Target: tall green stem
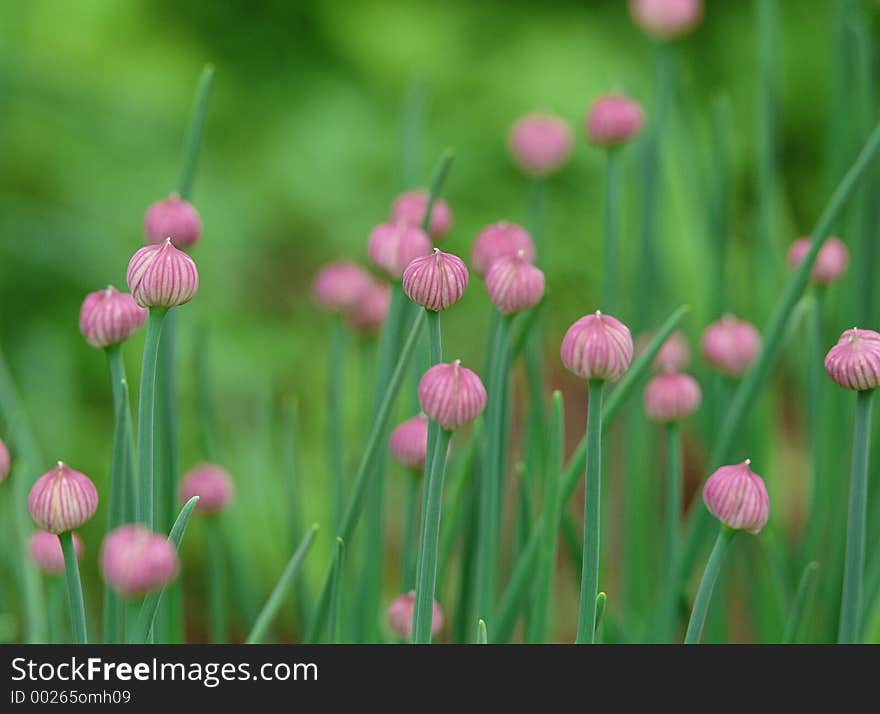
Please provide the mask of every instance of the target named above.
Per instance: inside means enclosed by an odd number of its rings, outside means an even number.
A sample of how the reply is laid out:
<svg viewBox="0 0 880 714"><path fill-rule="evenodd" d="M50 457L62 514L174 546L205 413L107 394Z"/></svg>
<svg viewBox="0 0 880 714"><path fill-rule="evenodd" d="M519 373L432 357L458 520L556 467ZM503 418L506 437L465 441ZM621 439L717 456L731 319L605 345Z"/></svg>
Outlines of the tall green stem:
<svg viewBox="0 0 880 714"><path fill-rule="evenodd" d="M403 553L401 569L401 592L409 592L415 585L417 554L417 541L419 529L419 511L421 484L421 474L416 472L406 474L405 518L404 522L402 542Z"/></svg>
<svg viewBox="0 0 880 714"><path fill-rule="evenodd" d="M604 310L612 314L617 310L617 294L620 277L618 252L620 215L620 187L621 181L620 162L620 152L615 148L611 148L606 151L605 178L604 231L604 239L603 260L604 264L602 297Z"/></svg>
<svg viewBox="0 0 880 714"><path fill-rule="evenodd" d="M666 426L667 446L666 452L667 460L667 470L664 527L664 545L662 563L663 580L658 603L655 642L670 642L675 630L675 606L678 594L679 583L672 577L674 573L674 565L677 561L680 542L680 522L682 510L681 432L679 423L671 423Z"/></svg>
<svg viewBox="0 0 880 714"><path fill-rule="evenodd" d="M344 541L340 538L336 538L336 554L333 569L331 592L329 634L329 640L331 644L340 644L340 630L342 602L342 587L344 567Z"/></svg>
<svg viewBox="0 0 880 714"><path fill-rule="evenodd" d="M157 362L163 323L168 311L163 308L151 308L148 323L143 355L138 415L138 445L139 469L138 473L139 483L138 520L152 530L154 519L154 439Z"/></svg>
<svg viewBox="0 0 880 714"><path fill-rule="evenodd" d="M87 644L87 635L85 609L77 558L74 545L72 532L68 531L59 535L64 557L67 587L71 621L71 630L74 644Z"/></svg>
<svg viewBox="0 0 880 714"><path fill-rule="evenodd" d="M704 572L696 596L684 643L689 644L699 644L701 637L714 587L719 575L726 553L729 544L736 532L728 527L722 525Z"/></svg>
<svg viewBox="0 0 880 714"><path fill-rule="evenodd" d="M343 403L345 366L346 336L341 318L335 318L333 323L327 375L328 393L327 465L329 476L328 482L332 484L334 524L339 523L344 506L346 484L345 479L345 447L343 421Z"/></svg>
<svg viewBox="0 0 880 714"><path fill-rule="evenodd" d="M207 112L207 108L213 81L214 67L209 64L204 67L200 76L193 104L190 121L185 138L181 171L178 183L178 193L183 199L190 199L192 190Z"/></svg>
<svg viewBox="0 0 880 714"><path fill-rule="evenodd" d="M225 555L223 534L216 520L218 516L212 515L206 519L208 583L209 589L208 596L211 631L211 644L222 644L228 642L227 615L227 581L224 555Z"/></svg>

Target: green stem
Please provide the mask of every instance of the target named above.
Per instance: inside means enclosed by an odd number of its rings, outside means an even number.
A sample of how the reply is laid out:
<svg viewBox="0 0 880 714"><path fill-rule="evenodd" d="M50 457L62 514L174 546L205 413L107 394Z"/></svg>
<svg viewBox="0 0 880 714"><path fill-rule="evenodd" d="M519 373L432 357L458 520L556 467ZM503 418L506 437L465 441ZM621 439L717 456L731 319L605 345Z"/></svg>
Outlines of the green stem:
<svg viewBox="0 0 880 714"><path fill-rule="evenodd" d="M151 308L148 323L143 356L138 415L138 439L137 448L139 460L139 483L138 520L151 529L153 528L154 485L153 481L154 457L155 400L156 394L157 361L163 323L168 311L162 308Z"/></svg>
<svg viewBox="0 0 880 714"><path fill-rule="evenodd" d="M343 599L341 598L344 563L344 541L340 538L336 538L336 553L333 568L331 591L330 614L329 630L330 636L329 640L331 644L340 644L340 622L342 621L341 608Z"/></svg>
<svg viewBox="0 0 880 714"><path fill-rule="evenodd" d="M617 308L617 291L620 277L619 268L618 248L619 240L621 175L620 168L620 152L615 148L611 148L606 153L605 196L604 211L603 288L602 293L603 309L613 315Z"/></svg>
<svg viewBox="0 0 880 714"><path fill-rule="evenodd" d="M217 462L219 458L215 429L216 420L215 416L216 412L213 398L210 341L208 329L202 324L196 335L193 353L193 368L196 408L198 416L200 441L200 447L204 456L208 461Z"/></svg>
<svg viewBox="0 0 880 714"><path fill-rule="evenodd" d="M332 484L334 524L339 524L344 506L346 485L345 480L345 456L343 418L343 403L345 367L346 336L341 317L333 320L327 377L328 393L327 465L329 473L328 483Z"/></svg>
<svg viewBox="0 0 880 714"><path fill-rule="evenodd" d="M681 432L679 423L671 423L666 426L667 444L667 470L664 527L664 545L662 561L663 580L658 601L655 642L670 642L674 636L676 625L676 604L679 592L679 582L673 576L680 546L680 522L682 510Z"/></svg>
<svg viewBox="0 0 880 714"><path fill-rule="evenodd" d="M709 234L715 238L712 242L713 270L710 285L710 314L715 315L723 314L727 307L726 289L727 273L726 266L727 246L730 230L730 158L731 112L729 99L725 94L712 102L712 145L711 170L712 189L708 220Z"/></svg>
<svg viewBox="0 0 880 714"><path fill-rule="evenodd" d="M423 137L424 133L424 118L428 95L427 83L422 78L417 78L411 82L402 109L401 132L401 182L403 190L415 186L421 175Z"/></svg>
<svg viewBox="0 0 880 714"><path fill-rule="evenodd" d="M64 557L68 598L71 622L71 631L74 644L87 644L88 640L87 635L85 609L82 588L72 532L68 531L59 535Z"/></svg>
<svg viewBox="0 0 880 714"><path fill-rule="evenodd" d="M419 523L418 519L420 499L421 474L417 472L406 473L406 494L405 517L402 535L402 544L403 552L401 570L401 592L408 592L413 589L415 585Z"/></svg>
<svg viewBox="0 0 880 714"><path fill-rule="evenodd" d="M63 644L65 640L64 636L63 615L65 609L64 602L66 598L65 587L61 582L59 577L54 576L47 579L46 583L47 587L48 629L48 644Z"/></svg>
<svg viewBox="0 0 880 714"><path fill-rule="evenodd" d="M701 641L702 632L715 584L719 575L726 553L729 544L736 532L728 527L722 525L707 564L696 595L684 643L689 644L697 644Z"/></svg>
<svg viewBox="0 0 880 714"><path fill-rule="evenodd" d="M478 624L477 631L477 635L475 644L488 644L488 637L486 623L484 619L479 619Z"/></svg>
<svg viewBox="0 0 880 714"><path fill-rule="evenodd" d="M442 154L434 170L429 190L428 202L426 208L421 227L424 232L430 235L430 223L434 204L441 192L455 157L454 151L450 148L446 148Z"/></svg>
<svg viewBox="0 0 880 714"><path fill-rule="evenodd" d="M607 595L604 591L597 594L595 607L596 611L596 620L594 634L595 642L601 642L601 638L602 628L606 611L607 601Z"/></svg>
<svg viewBox="0 0 880 714"><path fill-rule="evenodd" d="M783 637L783 644L791 644L797 642L802 625L806 618L815 588L819 564L815 560L806 565L799 581L798 587L790 610Z"/></svg>
<svg viewBox="0 0 880 714"><path fill-rule="evenodd" d="M210 622L211 644L223 644L228 641L227 616L227 582L224 554L224 541L222 531L218 526L217 515L206 518L207 533L208 579L209 590L208 595Z"/></svg>
<svg viewBox="0 0 880 714"><path fill-rule="evenodd" d="M199 152L201 146L209 99L213 81L214 67L209 64L204 67L200 76L194 100L190 121L185 138L181 171L178 183L178 192L181 197L188 200L191 196Z"/></svg>
<svg viewBox="0 0 880 714"><path fill-rule="evenodd" d="M282 414L282 429L285 436L284 441L284 457L287 516L291 546L295 545L300 539L302 518L300 506L303 496L299 478L298 454L299 438L299 410L298 401L293 402L284 406ZM299 627L304 628L307 620L308 604L308 591L306 586L305 579L298 579L295 586L296 604Z"/></svg>

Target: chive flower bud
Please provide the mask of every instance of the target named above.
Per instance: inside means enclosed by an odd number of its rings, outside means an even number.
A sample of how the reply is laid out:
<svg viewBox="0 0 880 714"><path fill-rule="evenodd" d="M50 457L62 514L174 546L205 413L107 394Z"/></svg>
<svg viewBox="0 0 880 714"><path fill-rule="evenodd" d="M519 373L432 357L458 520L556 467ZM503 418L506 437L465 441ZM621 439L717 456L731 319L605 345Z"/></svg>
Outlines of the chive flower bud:
<svg viewBox="0 0 880 714"><path fill-rule="evenodd" d="M420 228L422 227L429 200L429 192L424 189L414 189L406 192L397 197L391 207L391 222L397 222L401 221ZM433 203L428 231L434 242L439 241L447 235L451 229L453 220L451 209L446 201L441 198L437 197Z"/></svg>
<svg viewBox="0 0 880 714"><path fill-rule="evenodd" d="M234 484L228 473L218 465L210 463L204 463L195 467L185 474L180 484L180 501L185 503L195 496L200 497L195 510L205 513L216 513L228 508L234 494Z"/></svg>
<svg viewBox="0 0 880 714"><path fill-rule="evenodd" d="M356 332L370 334L377 332L384 322L389 311L391 296L391 289L389 283L372 281L355 305L348 311L346 318L348 325Z"/></svg>
<svg viewBox="0 0 880 714"><path fill-rule="evenodd" d="M646 34L657 39L668 40L682 36L690 32L701 20L703 9L701 0L630 0L630 12L633 20Z"/></svg>
<svg viewBox="0 0 880 714"><path fill-rule="evenodd" d="M663 373L653 378L647 385L644 396L644 402L645 410L649 418L658 423L667 423L681 421L695 411L699 406L702 398L700 387L694 378L686 374L680 373Z"/></svg>
<svg viewBox="0 0 880 714"><path fill-rule="evenodd" d="M478 375L469 369L461 366L459 359L451 363L436 364L425 372L418 385L418 397L423 412L445 429L451 431L463 426L477 418L485 409L487 396L484 386Z"/></svg>
<svg viewBox="0 0 880 714"><path fill-rule="evenodd" d="M38 531L33 533L29 541L28 550L31 559L41 571L49 575L59 575L65 573L65 566L64 555L58 535L45 531ZM78 534L73 533L72 538L77 559L81 560L84 549L83 543Z"/></svg>
<svg viewBox="0 0 880 714"><path fill-rule="evenodd" d="M827 353L824 364L827 373L838 385L846 389L861 391L873 389L880 386L880 333L870 330L852 328L843 332L837 343Z"/></svg>
<svg viewBox="0 0 880 714"><path fill-rule="evenodd" d="M838 237L830 237L822 244L811 272L811 279L815 284L826 285L838 281L845 275L849 264L849 252L845 244ZM791 246L788 255L789 266L794 270L802 263L810 249L812 240L808 237L797 239Z"/></svg>
<svg viewBox="0 0 880 714"><path fill-rule="evenodd" d="M340 261L326 265L319 270L312 283L312 294L315 301L320 307L333 312L345 312L353 309L358 305L364 294L373 284L373 280L367 271L359 265L350 261Z"/></svg>
<svg viewBox="0 0 880 714"><path fill-rule="evenodd" d="M602 147L614 147L622 145L634 139L641 131L644 125L644 115L641 107L637 102L619 94L607 94L596 99L588 111L585 122L585 131L587 138L592 144Z"/></svg>
<svg viewBox="0 0 880 714"><path fill-rule="evenodd" d="M600 379L613 382L617 380L629 369L633 354L633 344L630 330L622 323L610 315L606 315L597 310L594 314L582 317L569 328L562 342L561 349L561 359L567 369L586 380Z"/></svg>
<svg viewBox="0 0 880 714"><path fill-rule="evenodd" d="M1 438L0 440L0 483L6 480L10 472L11 462L10 454L7 447Z"/></svg>
<svg viewBox="0 0 880 714"><path fill-rule="evenodd" d="M424 307L435 312L443 311L460 300L468 284L468 271L463 261L458 257L435 248L433 254L415 258L406 268L403 274L403 290L411 300Z"/></svg>
<svg viewBox="0 0 880 714"><path fill-rule="evenodd" d="M406 641L411 640L413 623L415 596L414 591L399 596L392 601L388 611L388 619L391 629L402 639ZM438 636L443 629L444 619L442 610L436 599L433 603L431 629L432 638Z"/></svg>
<svg viewBox="0 0 880 714"><path fill-rule="evenodd" d="M149 244L162 244L166 238L171 238L175 246L184 249L191 247L199 240L202 228L200 216L194 206L175 193L164 199L153 203L147 210L144 220L144 231L146 239Z"/></svg>
<svg viewBox="0 0 880 714"><path fill-rule="evenodd" d="M136 302L143 307L154 307L169 308L187 303L195 296L199 283L198 271L194 262L187 254L177 249L168 237L163 243L143 247L134 254L129 263L127 271L127 280L128 286Z"/></svg>
<svg viewBox="0 0 880 714"><path fill-rule="evenodd" d="M663 344L655 357L654 364L661 372L672 373L678 373L683 371L689 367L691 358L691 353L689 345L686 339L680 331L674 331Z"/></svg>
<svg viewBox="0 0 880 714"><path fill-rule="evenodd" d="M763 479L750 469L750 459L740 464L723 466L717 470L707 479L703 493L704 502L709 511L726 526L735 530L744 530L756 535L766 524L769 517L769 498Z"/></svg>
<svg viewBox="0 0 880 714"><path fill-rule="evenodd" d="M431 241L427 234L419 227L403 221L382 224L375 227L371 233L368 244L368 254L374 264L394 280L399 280L402 276L405 269L411 261L418 257L429 255L432 249Z"/></svg>
<svg viewBox="0 0 880 714"><path fill-rule="evenodd" d="M426 456L428 435L428 419L424 414L420 414L399 424L393 431L389 440L390 451L395 460L407 468L420 470L424 468Z"/></svg>
<svg viewBox="0 0 880 714"><path fill-rule="evenodd" d="M127 598L137 598L149 592L163 588L175 577L178 569L178 557L175 548L168 539L152 532L142 525L124 525L112 531L105 537L101 549L99 563L104 580L117 592Z"/></svg>
<svg viewBox="0 0 880 714"><path fill-rule="evenodd" d="M27 505L31 518L42 529L55 534L59 534L74 530L89 521L96 511L99 499L97 491L92 481L84 474L74 470L59 461L56 467L36 480L28 496Z"/></svg>
<svg viewBox="0 0 880 714"><path fill-rule="evenodd" d="M503 221L485 227L477 236L472 247L470 259L473 270L479 275L484 275L493 261L502 257L517 255L522 251L523 258L530 262L534 262L536 254L534 244L531 237L527 231L519 225Z"/></svg>
<svg viewBox="0 0 880 714"><path fill-rule="evenodd" d="M572 132L567 122L558 117L547 114L532 113L522 117L513 124L508 137L508 147L514 162L525 172L534 176L547 176L557 171L570 157L573 145Z"/></svg>
<svg viewBox="0 0 880 714"><path fill-rule="evenodd" d="M79 319L79 329L90 346L100 349L122 343L143 326L149 313L146 309L138 305L130 294L120 293L111 285L105 289L88 294L82 304Z"/></svg>
<svg viewBox="0 0 880 714"><path fill-rule="evenodd" d="M761 346L761 336L754 326L731 315L725 315L722 319L708 326L704 332L702 339L702 349L704 357L713 368L729 376L740 377L747 371L757 356Z"/></svg>
<svg viewBox="0 0 880 714"><path fill-rule="evenodd" d="M524 253L521 249L516 255L501 257L491 263L485 275L485 286L490 299L500 313L507 315L523 311L539 303L543 296L545 287L545 277L543 272L524 258Z"/></svg>

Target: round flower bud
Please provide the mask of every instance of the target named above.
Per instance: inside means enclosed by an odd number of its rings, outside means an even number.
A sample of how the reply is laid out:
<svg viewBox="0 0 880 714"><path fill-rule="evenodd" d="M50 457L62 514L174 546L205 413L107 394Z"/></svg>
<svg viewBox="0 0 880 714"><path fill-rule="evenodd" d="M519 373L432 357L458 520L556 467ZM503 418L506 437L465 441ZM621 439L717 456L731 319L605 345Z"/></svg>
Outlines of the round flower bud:
<svg viewBox="0 0 880 714"><path fill-rule="evenodd" d="M180 485L181 502L185 503L195 496L200 497L195 510L205 513L216 513L228 507L234 494L234 485L230 476L223 468L215 464L205 463L197 466L185 474Z"/></svg>
<svg viewBox="0 0 880 714"><path fill-rule="evenodd" d="M391 222L401 221L422 228L429 199L429 192L424 189L414 189L406 192L397 197L392 205L391 212ZM452 227L452 212L447 202L441 198L437 197L432 206L428 232L434 241L439 241L447 235Z"/></svg>
<svg viewBox="0 0 880 714"><path fill-rule="evenodd" d="M640 105L636 102L624 96L617 94L606 94L595 100L588 112L585 123L585 130L587 138L593 145L605 147L615 147L626 143L636 137L641 131L644 125L644 115Z"/></svg>
<svg viewBox="0 0 880 714"><path fill-rule="evenodd" d="M537 304L543 297L545 285L544 273L525 259L522 250L517 255L501 257L491 263L485 275L485 286L490 299L500 313L507 315L525 310Z"/></svg>
<svg viewBox="0 0 880 714"><path fill-rule="evenodd" d="M726 526L735 530L745 530L756 535L767 523L769 516L769 498L763 479L750 469L750 461L746 460L742 464L723 466L713 473L706 482L703 493L704 502L709 511Z"/></svg>
<svg viewBox="0 0 880 714"><path fill-rule="evenodd" d="M536 176L545 176L553 173L561 167L570 157L573 145L572 132L567 122L556 116L535 113L524 116L515 122L510 131L508 139L509 149L514 162L527 173Z"/></svg>
<svg viewBox="0 0 880 714"><path fill-rule="evenodd" d="M178 557L175 548L167 538L152 532L142 525L124 525L110 532L103 541L99 561L103 577L110 587L125 597L137 598L149 592L163 588L175 577L178 567Z"/></svg>
<svg viewBox="0 0 880 714"><path fill-rule="evenodd" d="M841 279L846 273L849 263L849 252L845 244L839 238L831 237L826 239L819 251L811 272L811 278L813 282L824 285L829 284ZM798 239L791 245L788 255L788 261L791 268L796 269L804 260L811 247L811 239L807 237Z"/></svg>
<svg viewBox="0 0 880 714"><path fill-rule="evenodd" d="M373 280L367 271L359 265L350 261L340 261L323 266L316 275L312 283L312 292L315 302L324 309L336 312L344 312L355 308L359 303L363 295L373 285Z"/></svg>
<svg viewBox="0 0 880 714"><path fill-rule="evenodd" d="M89 293L82 304L79 320L80 330L87 342L93 347L100 349L123 342L143 326L148 314L147 310L137 304L131 295L118 292L113 286L109 286L104 290Z"/></svg>
<svg viewBox="0 0 880 714"><path fill-rule="evenodd" d="M874 331L853 328L842 333L837 343L827 353L824 364L827 374L842 388L858 391L870 390L880 386L880 334Z"/></svg>
<svg viewBox="0 0 880 714"><path fill-rule="evenodd" d="M722 319L708 326L704 332L702 339L702 349L704 357L713 368L729 376L740 377L747 371L757 356L761 346L761 338L757 329L750 323L742 321L731 315L725 315Z"/></svg>
<svg viewBox="0 0 880 714"><path fill-rule="evenodd" d="M373 263L390 277L395 280L399 280L408 264L416 258L430 254L432 249L431 239L417 226L402 221L380 224L374 228L370 236L368 246L368 254Z"/></svg>
<svg viewBox="0 0 880 714"><path fill-rule="evenodd" d="M74 530L89 521L96 511L98 503L98 493L92 481L85 475L68 467L65 463L59 461L57 467L39 477L32 487L28 497L27 506L32 519L41 528L51 533L58 534Z"/></svg>
<svg viewBox="0 0 880 714"><path fill-rule="evenodd" d="M424 414L420 414L403 422L395 428L390 437L389 442L390 451L395 460L407 468L420 470L424 468L427 448L428 430L428 419Z"/></svg>
<svg viewBox="0 0 880 714"><path fill-rule="evenodd" d="M468 284L468 271L463 261L455 255L443 252L435 248L432 255L415 258L406 268L403 274L403 290L411 300L427 309L437 312L445 310L460 300Z"/></svg>
<svg viewBox="0 0 880 714"><path fill-rule="evenodd" d="M4 442L0 439L0 483L6 480L10 472L11 462L10 454Z"/></svg>
<svg viewBox="0 0 880 714"><path fill-rule="evenodd" d="M454 430L469 423L478 417L485 408L487 397L485 389L478 375L469 369L462 367L458 359L452 363L443 363L432 366L422 377L418 386L418 397L423 412L446 430Z"/></svg>
<svg viewBox="0 0 880 714"><path fill-rule="evenodd" d="M415 596L413 592L398 596L391 604L388 611L389 626L402 639L406 641L411 640L414 612ZM436 637L443 630L444 618L439 603L435 600L433 604L431 631L432 637Z"/></svg>
<svg viewBox="0 0 880 714"><path fill-rule="evenodd" d="M347 322L352 329L360 333L370 334L377 332L384 322L389 311L391 296L391 288L386 282L371 281L370 285L362 295L360 299L348 312L346 316Z"/></svg>
<svg viewBox="0 0 880 714"><path fill-rule="evenodd" d="M633 354L633 343L629 329L622 323L610 315L606 315L597 310L595 314L584 316L573 324L566 333L561 346L561 358L564 365L575 374L587 380L597 379L615 382L629 369Z"/></svg>
<svg viewBox="0 0 880 714"><path fill-rule="evenodd" d="M65 561L59 535L45 531L36 531L30 538L28 549L30 557L40 570L49 575L59 575L65 572ZM84 548L82 541L77 534L73 532L72 537L77 560L81 560Z"/></svg>
<svg viewBox="0 0 880 714"><path fill-rule="evenodd" d="M493 261L501 257L517 255L522 251L523 258L532 263L535 259L535 246L528 232L522 226L503 221L486 227L477 235L472 248L470 259L473 270L479 275L484 275Z"/></svg>
<svg viewBox="0 0 880 714"><path fill-rule="evenodd" d="M199 214L192 204L181 198L177 194L173 194L167 198L156 202L149 207L144 217L144 231L146 239L149 244L161 244L169 237L177 247L184 249L192 246L199 240L202 228Z"/></svg>
<svg viewBox="0 0 880 714"><path fill-rule="evenodd" d="M699 23L703 11L702 0L630 0L630 13L635 23L647 34L655 38L665 40L677 38L688 33Z"/></svg>
<svg viewBox="0 0 880 714"><path fill-rule="evenodd" d="M195 296L199 283L198 273L194 262L187 254L175 248L170 239L166 239L163 243L144 247L138 250L130 260L127 271L127 280L128 286L136 302L143 307L156 307L169 308L187 303Z"/></svg>
<svg viewBox="0 0 880 714"><path fill-rule="evenodd" d="M690 348L686 339L680 331L674 331L663 344L655 357L654 364L660 371L668 373L677 373L686 369L690 364L691 355Z"/></svg>
<svg viewBox="0 0 880 714"><path fill-rule="evenodd" d="M644 402L645 410L649 418L660 423L667 423L680 421L690 415L699 407L701 400L701 390L696 380L687 374L673 373L663 373L653 378L647 385L644 396Z"/></svg>

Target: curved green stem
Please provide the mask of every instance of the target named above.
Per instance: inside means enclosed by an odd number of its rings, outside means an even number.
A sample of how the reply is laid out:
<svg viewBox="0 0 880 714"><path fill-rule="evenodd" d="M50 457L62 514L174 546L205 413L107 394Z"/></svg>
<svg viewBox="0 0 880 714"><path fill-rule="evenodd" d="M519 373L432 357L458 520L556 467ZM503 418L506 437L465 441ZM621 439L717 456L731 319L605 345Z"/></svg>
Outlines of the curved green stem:
<svg viewBox="0 0 880 714"><path fill-rule="evenodd" d="M688 626L684 644L698 644L701 639L703 629L715 584L718 578L726 553L729 543L737 532L727 527L722 525L707 564L697 592Z"/></svg>
<svg viewBox="0 0 880 714"><path fill-rule="evenodd" d="M59 535L65 563L66 580L71 621L71 631L74 644L87 644L87 637L86 620L83 595L77 559L71 531Z"/></svg>
<svg viewBox="0 0 880 714"><path fill-rule="evenodd" d="M611 148L606 151L605 198L604 210L603 287L602 294L603 310L613 314L617 308L617 290L620 277L619 273L618 242L620 210L620 152L615 148Z"/></svg>
<svg viewBox="0 0 880 714"><path fill-rule="evenodd" d="M148 323L143 355L138 414L138 441L137 446L139 461L138 477L139 481L138 520L152 530L154 518L154 451L155 402L158 352L164 320L169 310L162 308L151 308Z"/></svg>
<svg viewBox="0 0 880 714"><path fill-rule="evenodd" d="M403 551L401 569L401 592L408 592L414 588L416 575L417 549L419 526L419 511L421 484L421 474L417 472L406 473L406 500L402 542Z"/></svg>
<svg viewBox="0 0 880 714"><path fill-rule="evenodd" d="M340 538L336 538L336 554L333 569L331 592L329 634L330 632L329 640L331 644L340 644L340 624L342 620L341 614L342 604L342 586L344 563L344 541Z"/></svg>
<svg viewBox="0 0 880 714"><path fill-rule="evenodd" d="M227 617L227 601L226 597L227 587L226 569L224 555L224 543L223 534L216 520L218 516L212 515L206 519L207 532L208 578L208 597L210 621L211 644L222 644L228 642Z"/></svg>
<svg viewBox="0 0 880 714"><path fill-rule="evenodd" d="M346 337L342 319L338 317L333 320L327 379L328 390L327 399L327 415L328 419L327 440L327 466L329 473L328 482L332 484L334 524L338 524L342 516L345 498L345 456L343 420L343 404L346 344Z"/></svg>
<svg viewBox="0 0 880 714"><path fill-rule="evenodd" d="M791 644L797 641L804 622L808 613L815 588L819 564L815 560L806 565L799 581L798 587L790 610L783 637L782 644Z"/></svg>
<svg viewBox="0 0 880 714"><path fill-rule="evenodd" d="M213 82L214 66L209 64L204 67L200 76L193 105L193 109L184 144L183 157L180 176L178 183L178 193L183 198L188 200L191 196L199 152L201 145L207 111L207 107Z"/></svg>

